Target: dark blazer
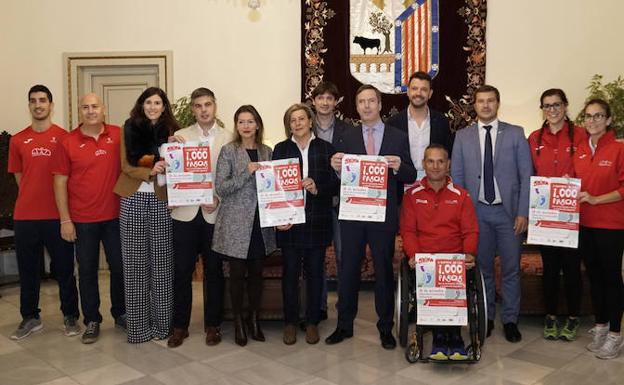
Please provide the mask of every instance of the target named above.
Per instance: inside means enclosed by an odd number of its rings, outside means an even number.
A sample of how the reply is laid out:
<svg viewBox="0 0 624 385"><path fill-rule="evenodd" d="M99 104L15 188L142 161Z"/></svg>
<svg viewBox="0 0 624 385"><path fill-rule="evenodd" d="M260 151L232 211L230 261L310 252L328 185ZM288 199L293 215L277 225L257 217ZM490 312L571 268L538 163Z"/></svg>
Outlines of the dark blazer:
<svg viewBox="0 0 624 385"><path fill-rule="evenodd" d="M434 143L442 145L446 148L450 157L453 148L454 134L451 132L448 120L443 114L430 108L430 124L431 128L430 137L430 143ZM408 134L408 121L407 108L387 119L386 124L397 128ZM412 160L415 162L419 162L421 160Z"/></svg>
<svg viewBox="0 0 624 385"><path fill-rule="evenodd" d="M343 137L345 132L353 128L353 126L340 119L336 118L335 120L333 137L332 138L332 144L334 148L340 147L343 141Z"/></svg>
<svg viewBox="0 0 624 385"><path fill-rule="evenodd" d="M330 158L336 151L331 144L319 138L315 138L310 142L307 159L308 169L308 177L314 180L318 191L317 196L307 192L305 210L306 220L305 224L298 224L286 231L276 231L278 247L294 247L309 248L326 247L332 241L332 196L337 195L339 188L339 181L330 164ZM296 143L289 138L277 144L273 152L273 159L298 158L300 163L300 171L303 172L303 160ZM336 130L333 138L336 139Z"/></svg>
<svg viewBox="0 0 624 385"><path fill-rule="evenodd" d="M384 230L396 232L398 227L398 207L399 195L403 195L403 191L398 188L399 182L404 183L412 183L415 181L417 174L410 157L408 138L406 133L386 123L379 155L392 155L399 156L402 161L399 171L395 174L393 170L389 170L386 213L386 221L380 224ZM336 147L337 152L342 152L346 154L366 155L366 149L362 132L362 125L346 130L342 138L342 143ZM346 223L351 221L342 221Z"/></svg>

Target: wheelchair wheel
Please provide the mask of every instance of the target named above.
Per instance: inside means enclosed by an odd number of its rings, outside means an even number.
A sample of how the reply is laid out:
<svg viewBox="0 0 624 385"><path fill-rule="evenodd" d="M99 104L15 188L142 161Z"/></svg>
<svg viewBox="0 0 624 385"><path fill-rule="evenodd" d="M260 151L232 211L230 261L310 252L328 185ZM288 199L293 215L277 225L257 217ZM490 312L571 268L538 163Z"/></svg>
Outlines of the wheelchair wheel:
<svg viewBox="0 0 624 385"><path fill-rule="evenodd" d="M479 342L480 348L485 344L487 328L487 307L486 290L481 272L477 269L475 273L476 305L477 315L477 326ZM480 357L480 351L476 352Z"/></svg>
<svg viewBox="0 0 624 385"><path fill-rule="evenodd" d="M406 360L410 363L415 363L419 360L420 356L420 351L416 343L412 342L408 346L405 351L405 356Z"/></svg>
<svg viewBox="0 0 624 385"><path fill-rule="evenodd" d="M396 308L397 317L396 318L396 331L399 341L401 347L406 347L407 345L409 329L409 321L410 295L409 280L410 268L407 259L403 258L401 261L399 271L397 283Z"/></svg>

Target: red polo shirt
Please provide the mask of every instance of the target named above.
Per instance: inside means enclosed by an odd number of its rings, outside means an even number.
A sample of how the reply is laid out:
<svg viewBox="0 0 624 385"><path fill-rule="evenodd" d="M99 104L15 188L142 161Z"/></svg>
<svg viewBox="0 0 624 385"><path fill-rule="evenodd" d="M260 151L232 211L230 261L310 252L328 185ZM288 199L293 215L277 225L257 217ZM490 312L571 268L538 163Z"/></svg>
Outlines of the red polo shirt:
<svg viewBox="0 0 624 385"><path fill-rule="evenodd" d="M568 132L568 123L565 122L563 128L553 135L547 126L543 130L541 144L538 143L541 129L534 131L528 138L536 176L553 177L559 177L573 174L573 157L572 148L576 152L581 142L587 141L587 135L585 130L580 127L574 126L573 133L573 141L570 140ZM538 156L538 147L540 151Z"/></svg>
<svg viewBox="0 0 624 385"><path fill-rule="evenodd" d="M468 253L476 256L478 240L478 225L474 207L467 191L455 185L447 177L447 185L436 193L428 184L425 176L418 185L405 192L401 209L400 224L400 231L403 241L404 251L409 258L413 258L416 253Z"/></svg>
<svg viewBox="0 0 624 385"><path fill-rule="evenodd" d="M59 126L53 124L43 132L37 132L30 126L11 137L9 148L8 173L21 173L22 177L20 183L14 211L14 220L47 220L58 219L59 215L54 197L52 167L51 159L57 150L57 146L68 133Z"/></svg>
<svg viewBox="0 0 624 385"><path fill-rule="evenodd" d="M599 139L593 157L589 144L589 138L581 143L577 152L574 157L574 164L575 176L581 179L581 191L586 191L593 196L599 196L616 190L624 198L624 143L617 142L613 131L608 131ZM587 203L582 203L580 209L580 225L588 227L610 229L624 229L624 199L618 202L595 205L591 205Z"/></svg>
<svg viewBox="0 0 624 385"><path fill-rule="evenodd" d="M84 135L79 127L70 132L62 142L54 158L52 170L53 174L66 175L68 179L67 185L70 216L74 222L99 222L119 218L119 196L113 192L113 188L120 174L120 127L106 124L103 131L96 140L92 137Z"/></svg>

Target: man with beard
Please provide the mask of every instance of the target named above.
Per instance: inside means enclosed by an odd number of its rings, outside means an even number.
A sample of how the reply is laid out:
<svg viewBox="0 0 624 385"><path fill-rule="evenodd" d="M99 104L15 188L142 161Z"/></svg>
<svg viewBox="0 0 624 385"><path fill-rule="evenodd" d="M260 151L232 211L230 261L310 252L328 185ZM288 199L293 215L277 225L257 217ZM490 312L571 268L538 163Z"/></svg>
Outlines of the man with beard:
<svg viewBox="0 0 624 385"><path fill-rule="evenodd" d="M35 85L28 91L28 100L31 117L31 125L12 137L9 146L8 172L13 173L19 188L14 213L14 223L16 254L20 279L20 312L23 320L10 338L18 341L43 328L39 315L40 268L44 254L44 245L50 255L52 272L59 285L59 294L64 320L64 335L69 336L79 335L80 331L77 321L79 316L76 283L74 275L74 260L73 245L61 239L59 215L53 194L53 178L50 161L61 139L68 134L65 130L51 122L51 114L54 106L51 91L45 85Z"/></svg>
<svg viewBox="0 0 624 385"><path fill-rule="evenodd" d="M430 144L434 143L442 145L450 155L453 144L453 134L450 129L448 120L443 114L427 107L433 92L431 87L432 79L426 72L415 72L410 77L408 84L407 96L409 100L409 106L404 110L387 119L386 124L396 127L403 131L408 133L411 159L418 173L417 180L421 180L425 175L422 163L426 147Z"/></svg>

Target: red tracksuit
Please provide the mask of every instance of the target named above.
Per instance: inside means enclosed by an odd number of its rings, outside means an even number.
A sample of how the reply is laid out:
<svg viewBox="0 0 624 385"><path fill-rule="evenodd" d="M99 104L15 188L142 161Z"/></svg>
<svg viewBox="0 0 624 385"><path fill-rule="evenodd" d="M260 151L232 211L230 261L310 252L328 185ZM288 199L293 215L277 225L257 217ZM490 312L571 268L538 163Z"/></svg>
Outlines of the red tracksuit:
<svg viewBox="0 0 624 385"><path fill-rule="evenodd" d="M583 141L574 156L574 166L575 176L581 179L581 191L586 191L593 196L601 195L616 190L624 197L624 144L616 141L614 131L607 131L598 141L595 153L593 157L588 140ZM580 225L586 227L608 229L624 229L624 199L617 202L595 205L591 205L587 203L582 203L580 209Z"/></svg>
<svg viewBox="0 0 624 385"><path fill-rule="evenodd" d="M535 175L547 177L560 177L566 175L573 175L573 156L571 156L571 151L576 152L580 144L587 141L587 135L585 130L580 127L574 126L573 137L573 143L571 143L568 132L568 123L565 123L563 128L553 135L548 127L537 130L530 134L528 139L533 163L535 171ZM541 143L539 143L540 130L543 130Z"/></svg>
<svg viewBox="0 0 624 385"><path fill-rule="evenodd" d="M410 189L405 193L401 209L400 228L405 254L411 259L417 253L464 253L471 254L476 256L478 240L478 225L474 207L467 191L453 184L448 177L446 187L437 192L430 188L426 177L421 180L419 185Z"/></svg>

